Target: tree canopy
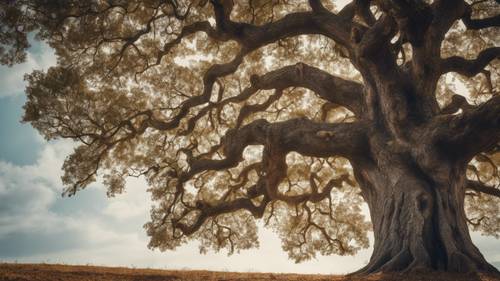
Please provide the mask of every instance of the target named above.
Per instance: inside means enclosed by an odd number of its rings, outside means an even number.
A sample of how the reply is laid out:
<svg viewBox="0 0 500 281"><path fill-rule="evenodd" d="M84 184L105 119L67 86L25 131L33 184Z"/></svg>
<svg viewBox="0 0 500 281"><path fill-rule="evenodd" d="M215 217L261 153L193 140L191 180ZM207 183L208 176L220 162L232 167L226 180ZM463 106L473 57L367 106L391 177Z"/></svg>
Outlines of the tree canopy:
<svg viewBox="0 0 500 281"><path fill-rule="evenodd" d="M427 1L354 0L348 4L335 1L255 0L242 1L120 0L21 0L1 2L0 61L8 65L23 62L29 44L27 36L33 33L56 51L58 66L25 75L28 82L24 121L31 123L46 139L69 138L79 144L63 164L65 193L70 196L102 177L110 196L124 192L127 177L144 177L155 203L145 227L150 238L149 247L164 250L173 249L191 239L201 240L201 250L227 248L229 253L258 246L256 218L260 218L281 236L283 248L295 262L311 258L318 254L353 254L369 245L367 234L371 227L362 213L361 206L366 195L361 192L353 161L368 153L367 138L374 126L363 120L378 118L366 86L378 83L368 79L367 71L390 72L396 82L401 72L412 73L417 92L406 113L399 99L389 105L401 111L386 118L394 121L388 130L396 136L401 131L398 121L411 125L444 122L463 127L477 135L484 129L492 132L481 139L464 135L467 141L477 143L478 149L463 145L467 167L466 213L470 228L498 238L500 234L500 184L498 166L500 162L498 121L471 130L466 120L498 120L499 111L500 4L494 0L454 1L441 0ZM461 143L462 134L452 131L445 133ZM397 92L396 84L386 83Z"/></svg>

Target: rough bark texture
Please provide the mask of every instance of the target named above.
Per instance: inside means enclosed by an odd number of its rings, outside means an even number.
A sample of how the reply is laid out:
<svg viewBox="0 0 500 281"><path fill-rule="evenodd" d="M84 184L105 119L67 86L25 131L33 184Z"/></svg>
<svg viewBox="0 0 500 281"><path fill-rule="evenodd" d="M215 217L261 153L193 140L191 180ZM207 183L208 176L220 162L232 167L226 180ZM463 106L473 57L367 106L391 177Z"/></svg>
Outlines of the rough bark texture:
<svg viewBox="0 0 500 281"><path fill-rule="evenodd" d="M368 204L374 229L374 251L368 265L356 272L358 274L399 271L403 272L436 270L452 272L497 272L496 268L489 264L472 242L468 230L464 208L465 190L471 186L464 175L470 158L480 150L489 149L498 139L498 129L500 125L499 108L499 98L495 97L473 112L457 117L450 115L441 115L428 108L418 108L426 101L422 98L429 95L418 86L429 82L408 79L405 72L392 73L383 60L379 61L371 72L364 73L364 78L368 81L373 80L373 86L367 89L367 104L372 103L372 118L368 118L371 130L368 134L367 153L352 159L356 178L362 189L363 196ZM458 133L457 128L465 129L470 130L478 130L476 134ZM479 120L474 117L481 110L487 118ZM488 133L484 130L494 129Z"/></svg>
<svg viewBox="0 0 500 281"><path fill-rule="evenodd" d="M379 154L386 154L386 158L380 160L379 164L364 165L357 174L357 178L363 189L363 194L369 206L375 239L374 250L369 264L356 273L365 274L381 271L385 272L400 271L420 271L436 270L454 272L468 272L475 271L496 272L495 268L488 264L480 252L472 243L466 223L463 203L465 194L464 169L451 166L444 170L445 164L440 165L444 171L422 169L412 157L387 147Z"/></svg>

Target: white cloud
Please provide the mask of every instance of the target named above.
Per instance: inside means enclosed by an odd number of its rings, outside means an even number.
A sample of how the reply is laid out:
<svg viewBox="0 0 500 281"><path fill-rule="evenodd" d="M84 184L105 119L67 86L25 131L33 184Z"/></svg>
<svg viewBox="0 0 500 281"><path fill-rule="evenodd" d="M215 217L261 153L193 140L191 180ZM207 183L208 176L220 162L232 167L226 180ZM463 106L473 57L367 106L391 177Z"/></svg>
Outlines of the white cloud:
<svg viewBox="0 0 500 281"><path fill-rule="evenodd" d="M37 161L34 165L18 166L0 160L0 212L3 214L0 217L0 234L4 234L21 229L33 227L31 223L40 218L45 219L49 208L56 201L59 194L60 178L61 157L70 151L71 144L67 142L58 142L55 144L45 146Z"/></svg>
<svg viewBox="0 0 500 281"><path fill-rule="evenodd" d="M0 69L0 85L2 85L0 93L0 98L23 94L26 83L23 78L26 73L30 73L34 70L45 70L56 64L56 58L52 49L47 44L36 42L31 42L38 46L39 48L36 53L32 48L28 51L26 60L24 63L15 65L13 67L1 66Z"/></svg>
<svg viewBox="0 0 500 281"><path fill-rule="evenodd" d="M136 218L147 219L148 210L151 203L149 194L143 190L147 183L141 179L132 178L127 181L127 188L124 193L112 198L109 198L109 203L104 210L103 213L113 218L120 220L124 220Z"/></svg>

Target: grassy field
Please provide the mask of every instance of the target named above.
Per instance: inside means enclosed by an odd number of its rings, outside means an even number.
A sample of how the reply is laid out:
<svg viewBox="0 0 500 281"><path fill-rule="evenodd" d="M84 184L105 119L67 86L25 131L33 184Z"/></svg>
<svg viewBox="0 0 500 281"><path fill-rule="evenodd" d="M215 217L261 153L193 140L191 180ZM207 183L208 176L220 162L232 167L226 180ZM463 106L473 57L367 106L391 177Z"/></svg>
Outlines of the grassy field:
<svg viewBox="0 0 500 281"><path fill-rule="evenodd" d="M500 280L500 276L472 275L462 274L458 275L436 274L413 274L408 276L396 275L383 275L379 274L364 278L329 275L310 275L288 274L266 273L239 273L227 272L162 270L152 269L137 269L114 267L78 266L43 264L0 264L0 281L63 281L67 280L72 281L138 281L142 280L151 281L231 281L267 281L271 280L294 281L359 281L363 280L376 281L394 281L398 280L419 281L493 281Z"/></svg>

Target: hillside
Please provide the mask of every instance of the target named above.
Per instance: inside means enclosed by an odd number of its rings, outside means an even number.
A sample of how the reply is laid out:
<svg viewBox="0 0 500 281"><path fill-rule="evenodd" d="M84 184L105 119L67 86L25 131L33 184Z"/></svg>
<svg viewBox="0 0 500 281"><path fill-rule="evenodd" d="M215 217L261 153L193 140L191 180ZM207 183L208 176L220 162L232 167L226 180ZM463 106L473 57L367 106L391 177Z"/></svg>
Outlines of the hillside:
<svg viewBox="0 0 500 281"><path fill-rule="evenodd" d="M137 269L114 267L78 266L43 264L5 264L0 264L0 280L3 281L76 281L137 281L141 280L150 281L229 281L256 281L260 280L265 281L271 280L294 281L359 281L363 280L376 281L394 281L398 280L419 281L495 281L500 280L500 276L487 276L483 275L479 276L462 274L458 275L426 274L412 274L411 277L398 275L375 275L368 278L355 278L343 276L327 275L310 275L288 274L264 273L241 273L227 272L162 270L152 269Z"/></svg>

